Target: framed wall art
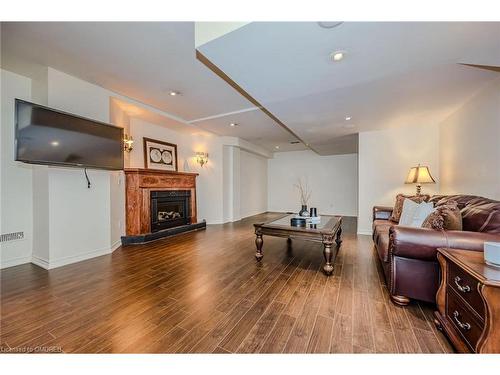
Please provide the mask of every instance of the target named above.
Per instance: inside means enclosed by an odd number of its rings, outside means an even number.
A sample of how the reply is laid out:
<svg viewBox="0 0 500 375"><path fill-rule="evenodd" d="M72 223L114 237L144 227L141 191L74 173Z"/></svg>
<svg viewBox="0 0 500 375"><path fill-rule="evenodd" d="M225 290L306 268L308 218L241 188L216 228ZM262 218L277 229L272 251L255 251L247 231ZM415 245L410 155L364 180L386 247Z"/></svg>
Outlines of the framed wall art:
<svg viewBox="0 0 500 375"><path fill-rule="evenodd" d="M144 146L144 161L146 169L151 169L169 171L178 171L177 149L177 145L170 143L148 138L143 138Z"/></svg>

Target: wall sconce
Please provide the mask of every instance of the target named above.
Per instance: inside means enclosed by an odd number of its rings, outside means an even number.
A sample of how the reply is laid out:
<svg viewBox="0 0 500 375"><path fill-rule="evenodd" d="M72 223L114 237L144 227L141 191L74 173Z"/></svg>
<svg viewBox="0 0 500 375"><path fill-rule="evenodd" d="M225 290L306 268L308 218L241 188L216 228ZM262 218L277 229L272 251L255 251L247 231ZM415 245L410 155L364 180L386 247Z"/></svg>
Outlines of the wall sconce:
<svg viewBox="0 0 500 375"><path fill-rule="evenodd" d="M204 152L196 152L196 160L200 165L202 168L208 161L208 153Z"/></svg>
<svg viewBox="0 0 500 375"><path fill-rule="evenodd" d="M133 145L134 141L132 137L126 134L124 134L123 143L123 147L124 151L129 152L131 152L133 149Z"/></svg>

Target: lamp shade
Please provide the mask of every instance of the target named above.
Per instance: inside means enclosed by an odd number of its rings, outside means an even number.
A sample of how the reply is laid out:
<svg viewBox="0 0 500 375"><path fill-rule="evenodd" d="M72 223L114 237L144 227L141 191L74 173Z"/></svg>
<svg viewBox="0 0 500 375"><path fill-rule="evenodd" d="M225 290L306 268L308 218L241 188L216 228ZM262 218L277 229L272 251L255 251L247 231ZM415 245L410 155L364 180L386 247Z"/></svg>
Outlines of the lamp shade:
<svg viewBox="0 0 500 375"><path fill-rule="evenodd" d="M431 175L428 167L427 166L423 166L417 165L419 166L413 167L411 168L406 179L405 184L422 184L435 183L435 181Z"/></svg>

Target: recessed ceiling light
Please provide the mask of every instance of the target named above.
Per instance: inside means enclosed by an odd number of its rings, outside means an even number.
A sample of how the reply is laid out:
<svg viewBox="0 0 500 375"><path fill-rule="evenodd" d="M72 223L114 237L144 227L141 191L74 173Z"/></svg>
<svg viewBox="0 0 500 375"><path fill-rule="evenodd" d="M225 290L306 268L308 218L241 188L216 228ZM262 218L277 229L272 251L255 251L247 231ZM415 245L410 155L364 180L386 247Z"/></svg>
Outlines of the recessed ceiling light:
<svg viewBox="0 0 500 375"><path fill-rule="evenodd" d="M178 91L169 91L169 95L172 96L178 96L182 94Z"/></svg>
<svg viewBox="0 0 500 375"><path fill-rule="evenodd" d="M345 56L345 51L335 51L330 54L330 57L333 61L338 62L342 60Z"/></svg>
<svg viewBox="0 0 500 375"><path fill-rule="evenodd" d="M57 141L52 141L51 144L52 146L57 147L59 144L59 142Z"/></svg>
<svg viewBox="0 0 500 375"><path fill-rule="evenodd" d="M276 147L275 145L275 149L279 149L281 147L277 145Z"/></svg>
<svg viewBox="0 0 500 375"><path fill-rule="evenodd" d="M345 119L346 121L350 121L351 120L351 116L346 116Z"/></svg>
<svg viewBox="0 0 500 375"><path fill-rule="evenodd" d="M333 21L327 22L328 21L323 21L321 22L317 22L318 25L322 28L327 29L331 29L336 27L342 24L344 22L337 22Z"/></svg>
<svg viewBox="0 0 500 375"><path fill-rule="evenodd" d="M233 122L229 124L230 127L234 127L239 126L239 125L240 124L236 123Z"/></svg>

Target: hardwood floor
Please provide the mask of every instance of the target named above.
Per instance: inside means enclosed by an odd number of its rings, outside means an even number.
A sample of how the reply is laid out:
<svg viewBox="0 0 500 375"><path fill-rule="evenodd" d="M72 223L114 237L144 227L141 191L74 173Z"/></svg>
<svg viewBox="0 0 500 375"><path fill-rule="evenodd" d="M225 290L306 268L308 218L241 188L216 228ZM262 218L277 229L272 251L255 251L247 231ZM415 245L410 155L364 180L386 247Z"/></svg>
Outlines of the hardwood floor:
<svg viewBox="0 0 500 375"><path fill-rule="evenodd" d="M233 224L208 226L206 231L190 233L144 245L124 247L109 255L48 271L30 264L1 270L1 319L0 344L4 348L22 351L39 346L54 351L89 353L101 352L154 353L422 353L453 352L444 336L434 328L431 305L413 303L407 308L397 307L390 302L370 237L356 235L354 218L344 218L342 246L336 260L334 274L328 279L321 271L323 260L321 244L293 241L289 248L285 239L264 236L264 258L260 264L255 261L253 223L265 221L281 215L269 213L252 217Z"/></svg>

